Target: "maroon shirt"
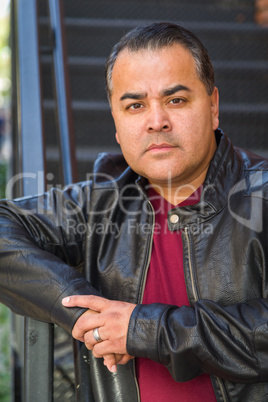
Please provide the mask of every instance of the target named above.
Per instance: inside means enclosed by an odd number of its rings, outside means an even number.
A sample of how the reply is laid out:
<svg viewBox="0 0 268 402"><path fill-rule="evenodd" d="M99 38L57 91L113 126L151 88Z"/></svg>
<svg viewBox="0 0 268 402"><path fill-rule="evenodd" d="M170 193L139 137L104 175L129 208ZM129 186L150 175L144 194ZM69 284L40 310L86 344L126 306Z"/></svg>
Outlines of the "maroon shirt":
<svg viewBox="0 0 268 402"><path fill-rule="evenodd" d="M167 223L167 218L168 210L175 208L153 190L153 189L149 189L149 197L155 211L155 227L153 239L153 246L150 264L143 299L143 304L155 303L156 302L180 306L185 305L189 306L189 302L186 290L183 265L183 249L182 244L181 231L169 231ZM143 358L136 358L136 371L140 390L141 402L171 402L175 401L190 402L212 402L216 401L214 392L209 375L205 374L199 376L190 381L181 383L174 381L166 367L149 359ZM186 200L177 206L182 206L195 204L199 201L202 189L200 188Z"/></svg>

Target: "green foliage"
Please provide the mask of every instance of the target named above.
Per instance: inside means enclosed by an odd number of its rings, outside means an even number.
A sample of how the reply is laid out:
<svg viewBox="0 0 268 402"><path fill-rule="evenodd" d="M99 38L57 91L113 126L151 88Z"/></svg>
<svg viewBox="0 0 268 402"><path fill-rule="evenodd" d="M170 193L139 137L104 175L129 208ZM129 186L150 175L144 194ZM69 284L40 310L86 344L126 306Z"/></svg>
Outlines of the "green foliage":
<svg viewBox="0 0 268 402"><path fill-rule="evenodd" d="M4 163L0 163L0 199L6 198L5 197L5 193L6 181L7 169L7 165Z"/></svg>
<svg viewBox="0 0 268 402"><path fill-rule="evenodd" d="M0 303L0 402L9 402L11 398L10 397L10 389L11 377L10 370L11 372L10 361L10 314L8 308ZM0 198L4 198L5 194L6 176L6 165L0 162Z"/></svg>
<svg viewBox="0 0 268 402"><path fill-rule="evenodd" d="M10 402L11 398L11 376L10 353L10 341L11 337L10 328L10 314L9 309L0 303L0 402ZM10 19L8 13L4 15L0 15L0 107L5 107L8 103L8 99L10 98L11 74L11 53L9 43ZM5 198L6 174L7 167L5 163L0 162L0 199Z"/></svg>
<svg viewBox="0 0 268 402"><path fill-rule="evenodd" d="M11 79L11 52L9 44L10 22L9 14L4 16L0 16L0 93L1 97L0 101L2 107L5 99L10 97Z"/></svg>
<svg viewBox="0 0 268 402"><path fill-rule="evenodd" d="M0 303L0 324L1 322L0 329L0 402L10 402L10 382L11 377L10 372L10 336L9 315L9 310L4 306Z"/></svg>

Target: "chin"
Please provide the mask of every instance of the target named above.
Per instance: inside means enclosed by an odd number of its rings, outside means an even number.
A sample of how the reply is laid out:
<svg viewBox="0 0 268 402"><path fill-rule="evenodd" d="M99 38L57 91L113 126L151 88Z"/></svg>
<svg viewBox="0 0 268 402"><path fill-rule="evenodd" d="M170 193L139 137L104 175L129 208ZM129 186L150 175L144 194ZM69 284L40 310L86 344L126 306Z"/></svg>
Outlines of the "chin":
<svg viewBox="0 0 268 402"><path fill-rule="evenodd" d="M172 180L172 176L170 172L167 172L167 174L162 174L164 173L157 175L148 175L143 177L146 177L149 181L149 182L153 183L157 183L157 184L161 185L161 183L166 183L170 180Z"/></svg>

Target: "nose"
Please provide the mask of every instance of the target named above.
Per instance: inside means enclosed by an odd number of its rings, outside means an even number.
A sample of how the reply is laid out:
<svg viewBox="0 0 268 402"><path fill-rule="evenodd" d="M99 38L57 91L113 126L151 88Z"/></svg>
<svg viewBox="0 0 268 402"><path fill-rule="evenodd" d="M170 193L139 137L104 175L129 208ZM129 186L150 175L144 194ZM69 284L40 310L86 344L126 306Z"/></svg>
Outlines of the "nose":
<svg viewBox="0 0 268 402"><path fill-rule="evenodd" d="M147 119L147 132L151 133L160 132L167 132L171 130L171 124L170 119L167 112L165 111L163 107L159 105L150 107L148 111Z"/></svg>

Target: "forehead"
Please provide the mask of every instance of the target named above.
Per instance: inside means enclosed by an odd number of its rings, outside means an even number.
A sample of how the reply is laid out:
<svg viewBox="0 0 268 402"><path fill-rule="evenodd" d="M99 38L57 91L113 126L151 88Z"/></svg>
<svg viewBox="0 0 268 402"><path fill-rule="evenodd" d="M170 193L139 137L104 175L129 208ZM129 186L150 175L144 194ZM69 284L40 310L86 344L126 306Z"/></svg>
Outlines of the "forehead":
<svg viewBox="0 0 268 402"><path fill-rule="evenodd" d="M112 77L112 94L118 91L128 90L146 86L149 88L156 87L162 88L177 84L195 85L196 80L200 81L197 75L195 60L189 50L179 44L173 44L173 45L156 49L144 49L136 51L132 51L125 49L119 53L117 60L115 62Z"/></svg>
<svg viewBox="0 0 268 402"><path fill-rule="evenodd" d="M148 46L148 48L142 48L137 50L133 50L126 48L119 53L115 62L115 65L122 60L134 58L136 59L139 58L143 59L144 57L151 56L158 56L156 55L162 56L163 54L175 56L174 55L180 56L184 55L184 57L190 58L195 64L195 61L190 51L184 46L178 43L174 43L167 46L162 46L156 47L158 46L151 47L153 46Z"/></svg>

